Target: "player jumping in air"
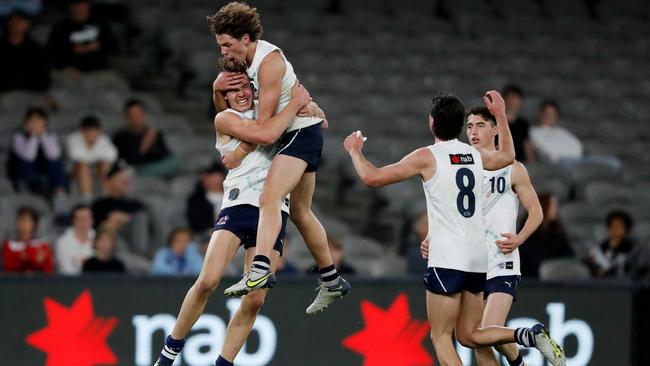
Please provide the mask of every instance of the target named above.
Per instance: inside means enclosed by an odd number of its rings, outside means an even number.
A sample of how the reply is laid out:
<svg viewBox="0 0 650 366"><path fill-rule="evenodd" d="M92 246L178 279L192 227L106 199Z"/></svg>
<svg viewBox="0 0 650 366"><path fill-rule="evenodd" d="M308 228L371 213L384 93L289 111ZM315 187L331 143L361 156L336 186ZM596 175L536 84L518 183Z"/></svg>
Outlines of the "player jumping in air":
<svg viewBox="0 0 650 366"><path fill-rule="evenodd" d="M322 310L334 301L349 293L350 286L338 273L331 258L325 230L311 210L312 199L315 188L315 173L321 158L323 143L322 125L323 119L317 116L305 116L301 115L292 120L279 142L280 147L273 161L260 196L259 207L260 211L255 255L251 268L238 283L226 289L225 294L231 296L241 296L256 290L273 286L275 278L270 266L270 257L274 243L282 227L281 208L282 198L291 192L290 213L292 222L296 225L316 261L321 277L320 289L314 301L306 310L309 315ZM257 118L263 130L271 118L288 103L296 77L292 65L278 47L261 39L262 27L257 10L239 2L231 2L208 18L212 30L220 47L222 56L240 62L245 62L248 67L247 72L257 93L259 110ZM241 74L221 73L213 84L214 100L218 110L226 109L221 93L241 81ZM268 139L262 143L271 144L276 140Z"/></svg>
<svg viewBox="0 0 650 366"><path fill-rule="evenodd" d="M158 360L154 366L171 366L183 347L185 338L202 313L211 294L217 288L227 266L241 244L246 248L245 264L249 269L253 259L259 212L258 205L260 194L277 145L264 146L260 144L245 155L238 168L229 171L224 182L225 197L206 254L200 275L185 297L177 320L171 333L167 338ZM253 119L255 114L252 91L249 80L245 77L243 82L235 89L230 90L224 95L230 108L219 113L215 118L216 148L223 155L240 149L241 139L252 141L263 141L269 133L279 136L301 108L307 105L311 100L308 92L297 84L293 89L291 99L279 113L269 120L263 128ZM216 362L216 366L231 366L234 359L244 344L251 330L257 315L265 300L266 291L258 291L243 298L240 306L228 325L221 354ZM288 199L281 197L280 202L282 213L282 222L281 229L274 243L271 266L274 267L282 251L282 246L288 214Z"/></svg>

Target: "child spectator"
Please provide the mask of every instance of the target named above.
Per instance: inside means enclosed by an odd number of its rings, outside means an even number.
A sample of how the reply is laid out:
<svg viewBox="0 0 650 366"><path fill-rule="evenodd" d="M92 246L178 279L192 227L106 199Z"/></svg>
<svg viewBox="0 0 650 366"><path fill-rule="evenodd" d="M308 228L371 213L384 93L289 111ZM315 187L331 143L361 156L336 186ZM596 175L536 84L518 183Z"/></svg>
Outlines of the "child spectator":
<svg viewBox="0 0 650 366"><path fill-rule="evenodd" d="M49 242L44 239L39 239L35 238L38 229L39 215L34 209L27 207L23 207L18 209L16 217L16 238L5 240L3 244L3 270L6 272L44 272L49 273L53 271L53 257Z"/></svg>

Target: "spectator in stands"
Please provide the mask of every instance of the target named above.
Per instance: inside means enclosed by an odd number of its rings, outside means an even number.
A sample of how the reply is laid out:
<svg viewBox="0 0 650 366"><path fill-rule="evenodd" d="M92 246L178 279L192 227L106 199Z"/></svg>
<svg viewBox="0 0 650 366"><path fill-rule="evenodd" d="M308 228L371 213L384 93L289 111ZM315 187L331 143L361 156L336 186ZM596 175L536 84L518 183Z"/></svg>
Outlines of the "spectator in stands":
<svg viewBox="0 0 650 366"><path fill-rule="evenodd" d="M220 210L223 198L223 183L226 173L226 169L220 163L216 162L202 172L201 181L197 183L195 189L188 198L186 208L186 213L189 224L192 230L198 234L210 230L213 226Z"/></svg>
<svg viewBox="0 0 650 366"><path fill-rule="evenodd" d="M291 276L295 276L300 274L298 268L288 259L290 255L291 245L291 241L289 236L285 234L285 238L283 242L283 249L282 254L279 258L277 264L277 268L275 273L284 277Z"/></svg>
<svg viewBox="0 0 650 366"><path fill-rule="evenodd" d="M533 147L529 139L529 124L527 120L520 116L520 112L521 106L524 100L524 95L523 91L519 86L512 84L508 84L503 88L502 93L505 102L506 112L510 126L510 130L513 138L516 155L516 159L524 163L535 161L535 156Z"/></svg>
<svg viewBox="0 0 650 366"><path fill-rule="evenodd" d="M126 272L126 268L122 262L114 256L115 249L117 242L117 238L116 233L108 229L100 229L97 234L94 240L94 256L85 261L82 268L83 273L112 272L122 273Z"/></svg>
<svg viewBox="0 0 650 366"><path fill-rule="evenodd" d="M608 238L604 240L600 246L592 249L588 263L594 277L624 277L627 271L626 265L628 257L634 246L634 244L629 235L632 229L633 223L632 217L626 211L618 210L614 210L609 213L606 220L608 231Z"/></svg>
<svg viewBox="0 0 650 366"><path fill-rule="evenodd" d="M86 202L92 201L94 182L94 170L96 169L98 178L102 184L102 188L106 186L106 174L117 158L117 150L110 139L102 132L102 127L100 122L95 116L86 116L81 121L79 130L71 134L67 140L67 149L70 160L74 163L73 174L79 191Z"/></svg>
<svg viewBox="0 0 650 366"><path fill-rule="evenodd" d="M539 115L540 125L532 128L530 134L531 140L535 148L541 159L554 163L558 163L564 160L569 160L574 161L580 159L583 155L583 146L579 139L564 127L558 125L560 114L559 106L556 101L548 99L542 102L539 108Z"/></svg>
<svg viewBox="0 0 650 366"><path fill-rule="evenodd" d="M201 270L203 259L196 244L192 243L192 231L186 228L179 228L172 231L168 240L168 247L159 249L155 254L151 270L151 274L156 275L179 276L194 276L199 274Z"/></svg>
<svg viewBox="0 0 650 366"><path fill-rule="evenodd" d="M350 265L345 262L344 258L345 254L343 246L341 242L337 238L333 237L328 237L328 243L334 266L337 268L340 274L353 274L357 271Z"/></svg>
<svg viewBox="0 0 650 366"><path fill-rule="evenodd" d="M567 258L572 258L574 254L570 246L565 230L558 213L558 202L556 197L551 193L541 193L539 198L543 213L543 222L539 227L528 239L525 245L519 247L521 259L521 266L522 276L527 277L539 277L539 267L546 259Z"/></svg>
<svg viewBox="0 0 650 366"><path fill-rule="evenodd" d="M585 161L598 163L607 165L616 170L620 169L621 164L619 160L613 156L603 155L592 155L584 156L584 149L580 139L567 129L558 125L560 114L560 108L557 102L549 99L542 102L539 108L539 115L540 125L532 128L530 134L531 140L540 158L555 164L559 164L568 170L571 170L573 164L579 161Z"/></svg>
<svg viewBox="0 0 650 366"><path fill-rule="evenodd" d="M66 68L72 68L82 72L101 70L108 68L108 56L116 50L116 42L109 26L91 16L91 5L90 0L70 0L68 17L60 22L54 25L50 34L47 47L55 68L59 69Z"/></svg>
<svg viewBox="0 0 650 366"><path fill-rule="evenodd" d="M34 41L28 33L31 22L29 16L21 11L16 11L10 15L5 28L0 39L0 82L0 92L11 90L28 90L38 92L44 92L50 85L50 70L43 48Z"/></svg>
<svg viewBox="0 0 650 366"><path fill-rule="evenodd" d="M118 150L120 159L124 159L129 164L135 167L139 174L164 178L168 178L175 175L179 167L179 160L171 153L166 144L163 132L147 125L147 114L146 107L143 101L136 99L130 99L125 103L124 112L126 119L126 127L118 131L113 137L113 141Z"/></svg>
<svg viewBox="0 0 650 366"><path fill-rule="evenodd" d="M344 249L343 245L339 239L335 237L328 237L328 243L334 266L335 266L340 274L356 274L356 269L344 261ZM315 274L319 274L318 266L314 266L308 270L308 273Z"/></svg>
<svg viewBox="0 0 650 366"><path fill-rule="evenodd" d="M417 218L413 224L413 232L415 239L406 249L406 261L407 273L411 274L420 275L427 269L427 260L423 259L420 249L420 244L427 238L428 232L428 215L426 211L422 211L417 217Z"/></svg>
<svg viewBox="0 0 650 366"><path fill-rule="evenodd" d="M57 135L47 129L48 115L42 108L30 108L26 113L24 120L23 127L15 131L12 136L11 147L8 163L8 173L16 191L21 191L24 183L31 192L54 198L54 209L57 214L61 213L65 200L65 193L68 183L62 159L62 151Z"/></svg>
<svg viewBox="0 0 650 366"><path fill-rule="evenodd" d="M149 232L148 217L144 206L139 200L128 198L133 174L133 169L121 160L113 164L107 175L107 196L94 201L92 208L95 226L101 226L113 231L121 233L129 246L128 251L146 256L150 255L149 246Z"/></svg>
<svg viewBox="0 0 650 366"><path fill-rule="evenodd" d="M4 241L2 250L3 260L3 270L6 272L46 272L48 273L53 271L53 257L51 248L49 242L44 239L37 239L36 234L38 230L39 218L38 214L34 209L27 207L22 207L18 209L16 217L16 237Z"/></svg>
<svg viewBox="0 0 650 366"><path fill-rule="evenodd" d="M91 208L82 204L73 208L72 213L72 226L66 229L65 231L58 239L55 246L57 269L59 273L66 275L81 275L83 263L93 255L93 241L95 237L95 231L93 228L93 218Z"/></svg>

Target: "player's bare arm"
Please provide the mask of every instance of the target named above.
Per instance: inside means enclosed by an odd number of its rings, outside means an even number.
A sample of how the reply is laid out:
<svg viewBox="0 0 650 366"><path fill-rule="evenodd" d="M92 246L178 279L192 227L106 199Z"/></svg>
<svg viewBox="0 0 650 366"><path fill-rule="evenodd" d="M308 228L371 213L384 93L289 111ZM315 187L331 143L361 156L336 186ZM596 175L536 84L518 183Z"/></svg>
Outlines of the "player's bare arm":
<svg viewBox="0 0 650 366"><path fill-rule="evenodd" d="M499 141L499 148L495 151L489 151L483 148L478 149L482 159L484 169L489 170L497 170L512 164L515 158L515 151L512 136L509 127L505 110L505 103L499 92L493 90L485 93L483 99L486 106L491 113L495 116Z"/></svg>
<svg viewBox="0 0 650 366"><path fill-rule="evenodd" d="M297 116L300 117L314 117L322 120L322 128L327 129L328 127L328 121L324 111L320 107L317 103L312 101L309 105L300 110Z"/></svg>
<svg viewBox="0 0 650 366"><path fill-rule="evenodd" d="M263 125L257 120L244 120L232 113L220 113L215 118L215 128L222 134L228 135L249 143L263 145L273 144L282 134L286 129L289 123L293 120L300 109L311 102L311 98L307 90L305 89L297 82L292 91L293 97L285 107L276 115L269 119L267 123Z"/></svg>
<svg viewBox="0 0 650 366"><path fill-rule="evenodd" d="M286 69L285 61L278 51L270 53L266 56L260 65L258 78L259 84L258 112L257 121L265 125L267 121L271 119L275 112L280 99L282 79Z"/></svg>
<svg viewBox="0 0 650 366"><path fill-rule="evenodd" d="M351 157L355 170L365 185L371 187L379 187L399 182L415 176L419 176L425 181L430 179L435 173L436 166L435 159L431 153L427 148L421 148L414 151L403 158L399 162L379 168L368 162L363 154L362 150L364 142L363 137L360 133L354 132L347 137L344 142L344 147Z"/></svg>
<svg viewBox="0 0 650 366"><path fill-rule="evenodd" d="M528 213L528 217L522 229L517 234L509 233L501 233L504 239L496 241L497 245L503 253L510 253L522 244L532 235L542 222L543 218L543 212L536 192L529 177L528 173L524 165L518 161L513 164L512 177L512 186L520 201Z"/></svg>
<svg viewBox="0 0 650 366"><path fill-rule="evenodd" d="M222 157L222 162L227 169L235 169L247 155L254 151L257 145L253 143L242 141L236 150L223 156ZM299 111L298 116L313 116L323 119L323 124L326 124L326 118L324 112L320 109L316 103L312 101L306 106ZM243 124L255 123L259 123L255 120L243 120Z"/></svg>

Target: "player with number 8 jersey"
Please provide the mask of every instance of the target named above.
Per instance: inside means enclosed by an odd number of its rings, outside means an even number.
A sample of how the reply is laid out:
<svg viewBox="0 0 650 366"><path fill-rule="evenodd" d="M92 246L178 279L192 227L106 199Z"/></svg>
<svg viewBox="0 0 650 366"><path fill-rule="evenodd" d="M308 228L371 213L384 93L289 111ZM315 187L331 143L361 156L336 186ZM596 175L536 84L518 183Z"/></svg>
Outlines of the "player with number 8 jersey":
<svg viewBox="0 0 650 366"><path fill-rule="evenodd" d="M398 162L379 168L368 162L362 152L364 141L363 135L356 132L349 135L343 143L351 158L356 172L367 186L378 187L395 183L417 176L422 180L427 204L429 231L428 267L425 276L427 314L431 331L431 338L440 364L458 366L462 365L453 343L454 336L463 346L477 348L515 342L523 347L535 347L555 366L565 366L564 350L550 337L549 331L541 324L516 329L493 326L482 326L483 294L488 266L488 259L482 210L483 206L483 169L492 170L502 169L512 164L515 156L514 145L508 125L503 98L497 91L488 91L483 98L486 106L496 117L500 145L498 150L478 149L457 140L464 126L465 108L459 98L445 92L433 98L431 111L429 115L429 126L436 140L433 145L417 149Z"/></svg>
<svg viewBox="0 0 650 366"><path fill-rule="evenodd" d="M448 269L478 274L484 278L487 271L487 250L484 244L483 217L477 198L481 196L483 167L479 152L475 148L454 139L437 143L427 147L435 159L436 173L432 178L423 182L428 214L430 253L428 260L428 266L435 277L443 276L437 269ZM435 278L443 292L451 292L452 288L446 288L442 278Z"/></svg>

